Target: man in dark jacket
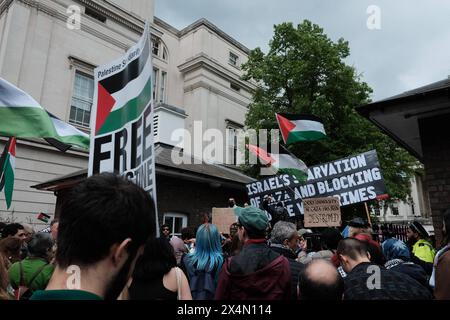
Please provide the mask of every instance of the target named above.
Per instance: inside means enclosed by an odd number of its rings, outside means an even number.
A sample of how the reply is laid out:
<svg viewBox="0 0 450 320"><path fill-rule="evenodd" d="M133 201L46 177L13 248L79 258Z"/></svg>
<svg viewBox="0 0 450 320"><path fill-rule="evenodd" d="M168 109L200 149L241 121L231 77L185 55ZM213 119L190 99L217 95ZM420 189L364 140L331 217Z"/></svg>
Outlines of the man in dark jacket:
<svg viewBox="0 0 450 320"><path fill-rule="evenodd" d="M348 237L340 242L337 251L342 266L347 275L344 281L345 290L344 293L344 300L428 300L433 299L430 291L418 282L407 275L390 270L370 262L370 254L368 251L367 244L362 241Z"/></svg>
<svg viewBox="0 0 450 320"><path fill-rule="evenodd" d="M271 233L271 249L276 252L284 256L288 259L292 277L291 283L292 283L291 289L292 291L292 299L297 299L297 290L299 274L304 267L303 265L295 260L296 258L295 250L297 249L299 239L299 235L294 224L289 222L283 221L278 221L274 226Z"/></svg>
<svg viewBox="0 0 450 320"><path fill-rule="evenodd" d="M264 211L254 207L245 207L247 208L236 207L235 212L238 217L238 234L240 239L244 242L244 246L238 255L227 259L222 269L219 279L215 297L216 300L270 300L283 299L287 300L291 298L291 273L288 260L283 256L270 249L265 240L266 230L268 227L268 219Z"/></svg>

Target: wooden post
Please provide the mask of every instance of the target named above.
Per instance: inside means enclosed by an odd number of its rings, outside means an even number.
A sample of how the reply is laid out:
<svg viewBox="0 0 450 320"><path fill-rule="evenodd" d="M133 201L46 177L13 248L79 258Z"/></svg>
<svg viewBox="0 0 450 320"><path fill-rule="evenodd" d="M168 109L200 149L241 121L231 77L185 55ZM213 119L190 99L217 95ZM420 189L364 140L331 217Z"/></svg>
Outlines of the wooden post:
<svg viewBox="0 0 450 320"><path fill-rule="evenodd" d="M368 203L364 202L365 207L368 221L368 223L372 226L370 215L367 204Z"/></svg>

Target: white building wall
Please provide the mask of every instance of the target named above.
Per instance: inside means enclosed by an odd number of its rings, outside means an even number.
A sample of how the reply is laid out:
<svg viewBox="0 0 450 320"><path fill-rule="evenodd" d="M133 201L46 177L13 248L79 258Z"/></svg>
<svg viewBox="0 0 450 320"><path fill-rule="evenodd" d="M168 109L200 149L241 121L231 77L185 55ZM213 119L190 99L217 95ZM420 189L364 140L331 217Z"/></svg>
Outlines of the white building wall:
<svg viewBox="0 0 450 320"><path fill-rule="evenodd" d="M14 0L0 17L0 76L26 91L50 112L64 120L69 121L74 78L76 70L93 75L93 68L116 59L138 40L145 19L153 20L154 0L79 0L41 0L37 2L21 0ZM246 51L237 42L206 20L200 20L180 31L157 19L151 26L168 51L168 60L154 56L154 68L167 72L166 95L165 103L183 109L186 113L185 128L191 129L194 121L199 120L203 122L203 130L214 128L220 130L225 138L226 120L243 126L248 105L251 101L253 85L239 80L242 73L239 67L231 66L228 62L230 50L239 56L239 65L247 60ZM0 193L0 219L13 219L20 222L42 223L35 219L40 211L53 215L56 199L52 193L34 190L29 187L87 167L87 153L75 152L61 153L43 144L19 140L17 145L16 182L11 211L6 211L3 193ZM68 16L66 10L71 5L77 5L81 10L81 30L69 30L66 24ZM106 15L105 24L83 13L86 5L92 8L100 6ZM209 65L201 64L189 70L183 70L183 65L199 57L205 58ZM230 88L230 81L240 84L241 88L238 93ZM1 139L0 145L2 149L5 140Z"/></svg>

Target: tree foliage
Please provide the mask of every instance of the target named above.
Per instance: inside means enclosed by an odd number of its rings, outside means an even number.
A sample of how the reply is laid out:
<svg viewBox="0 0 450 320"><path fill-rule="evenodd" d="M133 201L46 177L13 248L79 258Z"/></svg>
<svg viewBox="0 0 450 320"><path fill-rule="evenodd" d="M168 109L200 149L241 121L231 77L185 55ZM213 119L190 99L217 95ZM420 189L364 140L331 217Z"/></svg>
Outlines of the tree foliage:
<svg viewBox="0 0 450 320"><path fill-rule="evenodd" d="M277 128L275 113L279 112L294 113L310 113L318 116L323 120L327 135L327 139L319 141L298 143L290 147L291 151L308 165L323 163L374 149L377 150L383 175L392 200L398 199L406 200L410 192L410 179L419 163L415 159L372 124L356 112L355 108L370 102L369 96L372 91L353 67L346 64L344 60L350 53L348 42L341 39L333 42L318 25L306 20L296 27L291 23L282 23L274 27L274 35L270 43L269 53L264 54L259 47L251 51L248 62L242 66L245 73L244 79L256 81L258 85L246 119L246 126L256 129L266 129Z"/></svg>

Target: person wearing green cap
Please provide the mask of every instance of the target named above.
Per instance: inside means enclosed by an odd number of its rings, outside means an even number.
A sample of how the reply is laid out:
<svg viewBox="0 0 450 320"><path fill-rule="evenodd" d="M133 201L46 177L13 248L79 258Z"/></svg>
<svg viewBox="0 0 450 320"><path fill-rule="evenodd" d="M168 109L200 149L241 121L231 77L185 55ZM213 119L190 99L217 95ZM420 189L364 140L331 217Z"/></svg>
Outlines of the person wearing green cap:
<svg viewBox="0 0 450 320"><path fill-rule="evenodd" d="M260 209L253 207L236 207L234 210L238 218L238 235L244 246L238 255L227 259L221 271L215 296L215 300L245 300L249 299L264 300L278 300L282 299L289 300L291 297L291 272L288 260L283 256L270 249L266 242L266 231L269 226L269 222L266 213Z"/></svg>

